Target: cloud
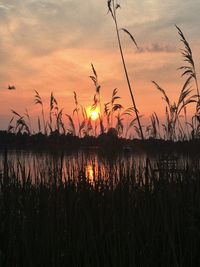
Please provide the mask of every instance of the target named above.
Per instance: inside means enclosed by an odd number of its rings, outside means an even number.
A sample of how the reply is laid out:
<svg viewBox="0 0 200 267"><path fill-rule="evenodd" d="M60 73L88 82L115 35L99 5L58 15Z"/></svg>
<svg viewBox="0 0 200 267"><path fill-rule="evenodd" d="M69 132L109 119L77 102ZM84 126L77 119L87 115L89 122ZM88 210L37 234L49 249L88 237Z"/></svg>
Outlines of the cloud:
<svg viewBox="0 0 200 267"><path fill-rule="evenodd" d="M9 30L7 34L13 40L13 46L18 46L23 47L35 56L41 56L69 47L75 47L87 45L88 46L97 39L99 34L102 30L102 25L105 23L101 16L102 14L97 11L98 5L92 1L88 1L83 4L78 1L21 1L13 2L13 8L8 10L5 15L7 20L7 26L4 22L4 27L8 26Z"/></svg>
<svg viewBox="0 0 200 267"><path fill-rule="evenodd" d="M119 84L122 89L125 85L114 25L110 15L106 15L107 11L106 0L29 0L0 0L0 62L0 87L6 87L10 83L16 84L18 89L23 88L24 95L35 88L48 95L48 90L53 90L61 95L65 95L77 88L85 88L76 91L80 96L84 93L87 97L90 84L86 82L90 73L90 62L94 63L97 68L100 79L110 88ZM179 0L175 1L145 0L137 1L127 0L121 2L121 8L119 12L119 27L126 28L132 33L140 48L138 53L127 36L121 35L124 51L129 72L141 84L155 78L162 82L172 81L176 82L176 69L180 64L177 60L182 60L179 54L180 39L174 26L176 24L182 29L188 41L193 41L196 48L199 43L199 30L200 24L198 10L200 10L200 0ZM109 88L105 94L111 95ZM197 47L195 52L200 51ZM125 92L122 98L126 97Z"/></svg>
<svg viewBox="0 0 200 267"><path fill-rule="evenodd" d="M4 3L0 3L0 10L8 11L9 10L13 8L13 5L12 4Z"/></svg>
<svg viewBox="0 0 200 267"><path fill-rule="evenodd" d="M128 0L127 6L131 7L124 12L124 18L122 17L122 23L126 25L134 35L139 42L139 40L143 43L148 43L150 40L156 43L162 41L166 40L166 43L170 43L171 41L175 40L176 35L176 31L174 25L177 24L182 28L184 32L190 32L193 38L197 38L200 25L199 16L198 10L200 10L200 1L196 0L176 0L178 1L171 0L163 2L159 0L144 0L139 2ZM125 19L127 18L132 18L129 20Z"/></svg>
<svg viewBox="0 0 200 267"><path fill-rule="evenodd" d="M149 46L145 46L139 47L140 48L136 51L139 53L143 53L147 52L154 53L175 53L179 50L176 47L166 44L153 43L153 44Z"/></svg>

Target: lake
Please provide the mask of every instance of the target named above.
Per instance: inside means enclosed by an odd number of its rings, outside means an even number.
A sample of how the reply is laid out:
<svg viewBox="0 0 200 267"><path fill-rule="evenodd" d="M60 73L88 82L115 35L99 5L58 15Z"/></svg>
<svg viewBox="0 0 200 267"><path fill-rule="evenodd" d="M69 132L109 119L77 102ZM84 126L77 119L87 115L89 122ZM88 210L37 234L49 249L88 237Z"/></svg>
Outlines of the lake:
<svg viewBox="0 0 200 267"><path fill-rule="evenodd" d="M58 153L60 152L48 153L44 152L42 153L20 150L9 150L7 153L7 161L8 169L11 174L16 175L20 180L24 177L29 178L34 182L41 181L48 182L58 176L62 178L62 180L69 180L76 181L85 178L91 183L93 183L98 180L108 181L112 180L112 182L117 183L124 177L134 177L134 183L144 183L147 172L151 175L153 171L156 177L159 176L162 170L162 177L167 171L167 175L179 176L180 178L182 172L188 168L200 169L200 162L199 158L191 155L171 154L165 155L141 153L135 153L130 151L126 151L111 156L103 155L95 149L85 151L82 150L71 153ZM0 170L2 173L4 166L4 160L5 156L3 150L0 153Z"/></svg>

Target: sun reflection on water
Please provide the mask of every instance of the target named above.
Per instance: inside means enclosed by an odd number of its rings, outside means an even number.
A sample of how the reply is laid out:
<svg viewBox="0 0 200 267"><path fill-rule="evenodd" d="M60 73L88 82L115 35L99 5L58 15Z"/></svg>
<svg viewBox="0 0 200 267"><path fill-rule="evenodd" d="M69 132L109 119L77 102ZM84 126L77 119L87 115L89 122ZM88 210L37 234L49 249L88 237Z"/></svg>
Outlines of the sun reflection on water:
<svg viewBox="0 0 200 267"><path fill-rule="evenodd" d="M93 166L90 164L88 164L85 169L85 174L87 179L92 183L94 182L94 173Z"/></svg>

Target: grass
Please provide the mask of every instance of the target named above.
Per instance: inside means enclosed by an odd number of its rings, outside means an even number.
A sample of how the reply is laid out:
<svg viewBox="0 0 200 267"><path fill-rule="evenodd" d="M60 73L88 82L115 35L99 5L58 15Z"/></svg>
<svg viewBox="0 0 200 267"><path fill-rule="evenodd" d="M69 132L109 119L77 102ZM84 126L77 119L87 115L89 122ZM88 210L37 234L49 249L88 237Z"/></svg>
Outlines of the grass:
<svg viewBox="0 0 200 267"><path fill-rule="evenodd" d="M91 110L99 108L99 119L94 123L79 101L77 93L74 91L74 111L66 115L52 92L50 98L48 111L44 109L44 104L39 92L35 90L34 103L40 106L41 111L37 118L38 126L37 135L32 124L32 119L27 109L24 115L12 110L13 116L9 123L7 136L1 133L2 137L12 143L29 145L30 140L35 145L50 147L59 151L58 144L62 151L76 144L76 149L81 144L100 144L105 147L104 156L104 165L101 161L93 162L87 167L83 157L66 160L63 152L51 153L51 158L46 157L41 165L28 161L26 156L22 161L17 158L10 160L6 149L2 160L0 176L0 266L11 267L55 266L88 267L93 266L97 267L106 266L112 267L125 266L172 266L189 267L200 265L199 251L200 243L200 179L199 152L197 151L197 162L193 159L183 161L180 169L176 164L176 158L171 155L153 162L148 158L137 162L126 160L117 153L113 156L113 151L118 152L123 146L123 136L130 145L132 144L126 139L136 137L151 140L150 149L155 150L161 145L151 139L171 140L165 143L165 149L173 141L184 141L194 139L193 146L197 147L200 131L200 115L199 89L195 65L191 48L180 28L176 26L179 35L184 46L182 53L184 64L180 69L185 80L175 103L168 97L167 92L155 80L153 83L162 96L166 106L166 120L163 124L155 112L150 116L150 124L145 127L141 122L142 117L138 112L124 57L117 17L120 6L116 0L108 0L108 9L114 21L121 58L133 106L125 109L121 104L117 88L114 89L108 102L102 104L101 89L97 72L93 64L91 64L92 72L90 76L95 88ZM192 103L196 105L195 112L191 120L187 116L187 106ZM123 28L122 31L129 35L136 47L138 45L129 30ZM141 143L133 145L141 148ZM185 142L181 142L182 150ZM87 178L92 175L92 179Z"/></svg>
<svg viewBox="0 0 200 267"><path fill-rule="evenodd" d="M199 136L199 103L200 105L199 99L200 97L195 65L193 58L192 51L189 44L180 28L176 26L178 33L181 38L181 41L184 45L184 49L181 50L184 61L184 65L179 68L182 72L183 70L182 77L186 77L186 81L184 83L179 96L177 103L172 104L166 93L166 91L162 88L154 81L153 82L156 87L161 93L166 104L166 124L163 125L164 129L165 138L168 140L178 140L188 138L192 138ZM192 119L191 123L188 123L187 116L187 112L186 107L192 103L196 103L196 111ZM184 109L184 116L185 120L184 123L186 126L186 131L183 127L183 125L180 121L181 113ZM192 88L191 84L193 80L196 88L197 94L191 96ZM155 133L156 129L155 117L153 121L154 122L153 127ZM189 133L188 124L192 130L190 134Z"/></svg>
<svg viewBox="0 0 200 267"><path fill-rule="evenodd" d="M117 40L121 57L127 83L131 98L133 104L133 108L136 116L136 118L138 125L138 133L139 133L142 140L144 140L144 136L141 124L139 115L139 111L138 111L134 95L133 96L133 91L129 76L123 51L122 44L119 32L119 28L118 24L117 13L120 7L121 7L117 0L107 0L108 10L110 13L115 25L115 28L117 36ZM130 32L126 29L122 28L122 32L123 31L127 34L128 34L131 39L136 46L138 48L137 44L134 38Z"/></svg>
<svg viewBox="0 0 200 267"><path fill-rule="evenodd" d="M50 95L49 110L44 110L44 103L38 91L35 90L34 103L41 106L41 113L38 117L38 129L36 132L32 124L32 120L27 108L24 115L12 110L13 115L8 126L8 132L15 133L21 133L25 132L30 135L37 133L42 133L47 136L56 133L63 135L71 134L80 138L87 136L98 136L109 132L113 127L119 137L149 139L147 138L161 139L175 141L182 141L194 139L198 139L200 135L200 117L199 112L200 108L199 99L199 89L195 63L193 57L192 50L183 33L180 28L176 26L181 42L185 46L181 51L185 64L178 69L182 71L181 77L186 78L180 91L177 101L175 102L168 97L167 90L163 89L156 81L152 81L156 89L160 92L165 103L165 122L161 121L155 112L151 115L149 124L145 125L141 125L142 117L138 111L135 101L130 83L123 52L121 42L117 20L117 13L120 7L115 1L108 1L108 5L109 11L115 23L119 46L123 64L133 104L131 108L124 108L120 102L120 97L117 88L113 89L110 101L102 104L101 92L102 88L99 82L99 78L96 70L93 64L91 64L92 74L89 76L93 83L95 88L93 103L91 103L91 110L99 109L99 118L94 123L91 119L91 116L88 115L85 107L79 102L77 93L74 91L74 102L75 106L72 114L65 114L64 109L60 109L57 100L52 92ZM187 109L190 104L196 105L194 113L191 119L187 114ZM137 45L133 36L125 29L121 29L130 36L133 42Z"/></svg>
<svg viewBox="0 0 200 267"><path fill-rule="evenodd" d="M5 152L4 159L4 166L0 178L0 258L1 266L43 266L138 266L199 266L199 240L200 229L199 222L200 214L199 210L200 196L200 173L199 166L184 164L182 173L173 172L169 176L169 169L160 169L159 173L153 172L151 162L147 159L145 164L127 166L114 161L110 167L110 180L104 180L104 175L100 171L96 177L95 182L91 183L85 176L84 166L80 166L79 176L71 171L69 176L61 177L64 159L62 155L55 157L45 175L42 171L41 167L36 170L36 180L19 161L17 170L13 168L13 164Z"/></svg>

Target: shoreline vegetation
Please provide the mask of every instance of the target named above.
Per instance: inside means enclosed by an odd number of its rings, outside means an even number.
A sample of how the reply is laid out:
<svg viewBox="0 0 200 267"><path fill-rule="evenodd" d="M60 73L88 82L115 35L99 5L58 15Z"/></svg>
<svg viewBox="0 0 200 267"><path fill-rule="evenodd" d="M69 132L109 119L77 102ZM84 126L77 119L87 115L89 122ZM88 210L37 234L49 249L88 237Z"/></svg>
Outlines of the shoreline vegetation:
<svg viewBox="0 0 200 267"><path fill-rule="evenodd" d="M132 34L125 28L119 28L118 13L121 8L119 1L115 0L107 0L108 13L114 23L118 46L125 76L130 95L132 106L124 108L120 102L121 97L118 94L118 89L114 88L112 92L110 101L103 103L101 93L102 89L97 72L93 64L91 63L92 74L89 77L94 85L95 90L92 105L88 108L83 106L79 101L77 93L73 91L74 99L74 109L71 114L65 113L64 108L60 108L57 100L51 91L49 102L49 107L47 108L39 92L35 89L34 104L40 107L40 114L37 115L37 127L33 126L33 122L31 117L27 108L25 109L25 113L21 114L12 109L12 117L8 125L7 132L19 135L24 134L31 136L44 136L49 137L57 135L73 136L81 139L85 137L88 138L92 136L99 138L105 134L115 136L126 139L134 139L138 138L142 140L148 139L178 141L188 141L200 138L200 96L198 80L195 63L190 45L181 29L175 25L180 41L183 46L180 50L183 60L183 65L177 69L181 72L181 77L184 78L183 85L180 89L176 103L168 97L167 92L154 79L152 82L157 90L159 91L165 104L165 121L160 121L158 115L154 111L150 117L150 123L146 125L142 125L142 116L136 104L133 85L131 84L126 62L122 42L121 32L126 34L130 39L136 49L139 49L136 41ZM192 115L188 116L188 106L192 104L195 107ZM8 90L16 90L15 86L8 85Z"/></svg>
<svg viewBox="0 0 200 267"><path fill-rule="evenodd" d="M8 126L7 132L16 134L25 133L30 136L43 135L47 136L58 135L75 136L81 139L85 137L88 138L92 136L98 138L106 134L117 135L118 138L131 139L155 139L175 141L188 141L200 138L200 102L199 89L195 65L191 48L180 28L176 26L181 41L184 45L184 48L180 50L183 57L184 65L178 69L182 71L182 76L185 80L179 94L177 102L175 102L168 98L167 92L156 81L152 81L156 89L160 92L165 104L165 121L161 121L155 111L150 117L150 124L142 125L142 116L139 112L135 104L131 107L125 109L120 102L121 98L116 87L112 92L110 102L102 103L101 88L97 72L93 64L91 64L92 69L92 73L89 77L93 82L95 89L92 105L88 108L85 107L79 102L77 93L74 90L74 109L72 114L66 114L63 108L60 108L57 100L52 91L50 95L49 108L44 108L45 105L39 92L35 90L34 101L36 105L40 106L41 110L37 117L37 127L33 126L33 122L28 110L26 109L24 114L20 114L16 111L12 109L12 117ZM188 106L193 104L194 111L193 115L188 116ZM122 30L129 35L137 47L137 45L132 35L125 29ZM116 24L116 14L111 13ZM133 95L131 92L131 98L134 104L135 102ZM127 76L127 81L130 88L129 79ZM124 66L127 75L127 68ZM123 65L125 64L122 56ZM118 36L119 31L117 27ZM131 88L128 89L132 92Z"/></svg>
<svg viewBox="0 0 200 267"><path fill-rule="evenodd" d="M157 154L161 155L167 153L193 154L200 155L200 139L196 139L180 141L167 140L157 139L151 138L143 140L137 139L133 139L119 138L114 128L112 128L106 133L102 134L97 137L91 136L87 136L80 138L71 134L63 135L65 134L60 134L56 131L47 136L47 135L40 133L29 135L26 133L9 133L6 131L0 131L0 150L18 150L39 151L44 152L51 151L70 152L81 150L86 150L95 149L97 153L99 151L109 154L110 155L120 153L124 151L128 153L135 152L133 153L142 152L149 152L153 154Z"/></svg>
<svg viewBox="0 0 200 267"><path fill-rule="evenodd" d="M199 266L200 262L199 254L200 238L200 171L199 160L188 165L186 161L180 171L168 165L158 165L158 170L152 170L151 161L147 158L144 166L140 163L138 167L127 162L125 166L113 161L110 166L109 179L104 179L104 174L100 170L93 176L93 181L86 176L84 166L79 166L80 171L77 177L74 170L63 176L63 156L54 157L54 161L47 165L45 172L39 164L34 177L17 158L17 166L9 160L5 151L3 159L3 168L0 174L0 266L9 267L13 266L20 267L24 266L29 267L37 266L46 267L56 266L87 267L101 266L116 267L129 266L134 267L186 266L191 267Z"/></svg>
<svg viewBox="0 0 200 267"><path fill-rule="evenodd" d="M156 89L160 92L165 103L165 122L161 122L155 112L151 115L149 125L142 125L142 117L138 110L124 57L117 17L120 6L116 0L107 0L108 11L114 21L120 53L133 106L125 109L121 104L117 89L113 90L110 101L102 104L101 87L97 73L93 64L91 79L95 87L93 103L88 111L79 102L77 93L74 92L74 108L72 115L64 114L52 92L50 96L49 108L47 110L39 93L35 90L34 103L40 107L40 113L37 118L37 131L33 126L33 121L27 109L24 115L13 110L7 131L0 131L0 153L1 158L0 181L0 266L7 267L125 267L193 267L200 266L199 250L200 246L200 99L196 70L191 48L180 28L176 26L179 36L184 47L181 51L185 63L180 68L184 82L176 103L170 100L166 92L157 82L153 81ZM84 156L91 156L91 150L98 153L96 170L95 164L87 165ZM190 120L187 111L190 104L195 105L195 111ZM121 28L126 33L137 48L136 40L127 29ZM79 163L79 155L73 158L73 151L85 152ZM30 157L26 158L26 153L21 153L21 158L16 154L18 150L30 151ZM145 152L142 160L133 157L140 152ZM41 162L37 152L44 152ZM106 167L102 172L101 165L102 161ZM9 86L9 91L16 88ZM157 155L151 158L150 154Z"/></svg>

